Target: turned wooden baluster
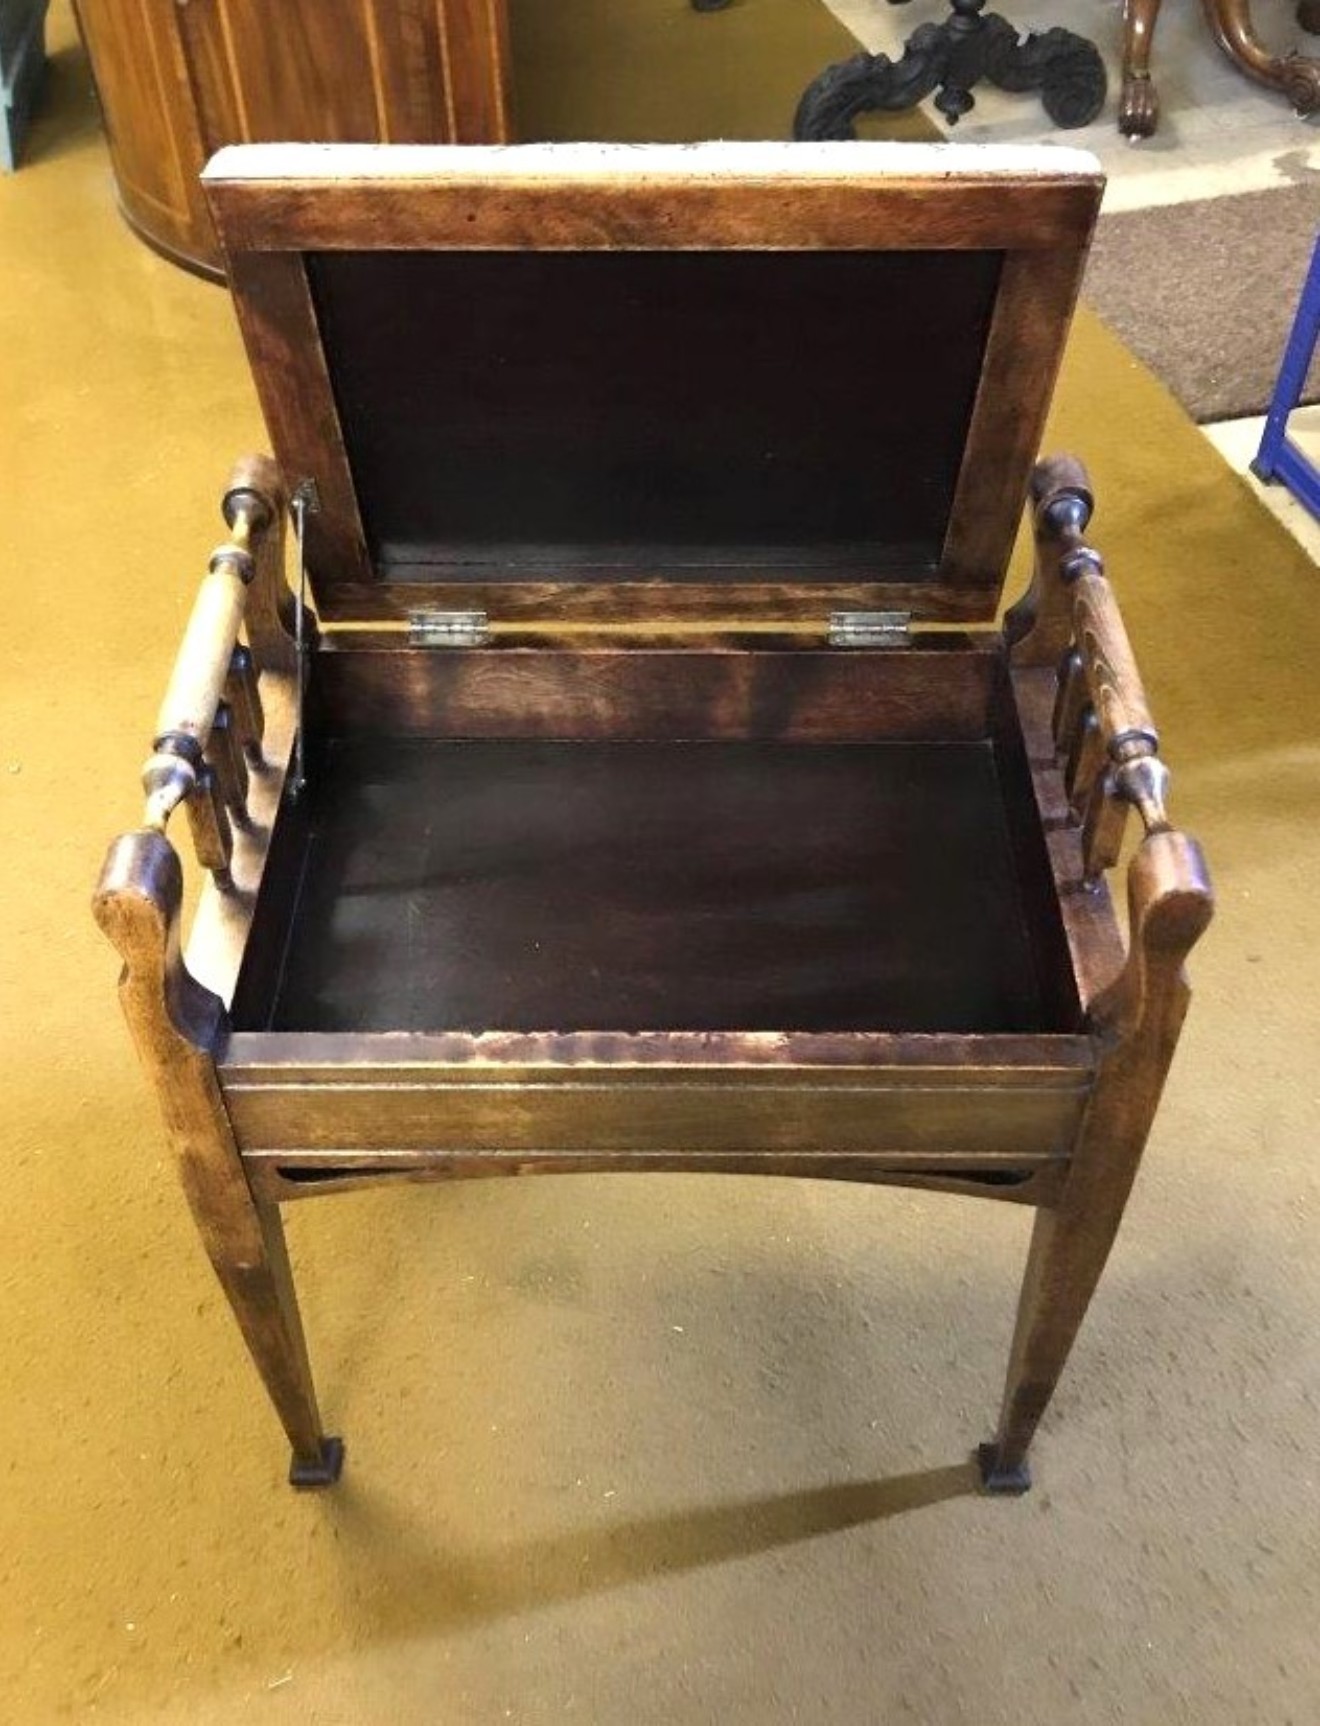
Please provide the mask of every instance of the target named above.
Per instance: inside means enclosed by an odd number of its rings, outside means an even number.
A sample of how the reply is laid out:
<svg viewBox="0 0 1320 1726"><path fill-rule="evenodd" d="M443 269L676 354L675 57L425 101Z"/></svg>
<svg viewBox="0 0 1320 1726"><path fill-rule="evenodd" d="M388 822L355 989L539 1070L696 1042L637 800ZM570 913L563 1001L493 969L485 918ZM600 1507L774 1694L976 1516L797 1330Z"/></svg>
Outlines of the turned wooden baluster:
<svg viewBox="0 0 1320 1726"><path fill-rule="evenodd" d="M273 462L255 456L238 464L222 505L231 537L214 552L193 608L158 717L151 755L143 769L146 827L163 833L174 809L185 803L196 855L222 888L230 885L234 823L246 823L250 771L263 768L264 713L258 678L263 669L291 673L296 663L289 627L290 596L283 578L284 491ZM247 628L248 645L239 640L240 626Z"/></svg>
<svg viewBox="0 0 1320 1726"><path fill-rule="evenodd" d="M1058 664L1058 688L1054 711L1054 739L1064 763L1065 784L1073 814L1082 825L1085 879L1092 881L1119 860L1129 808L1136 808L1148 834L1167 830L1167 770L1158 757L1159 740L1139 673L1101 557L1083 538L1094 503L1084 469L1069 457L1042 462L1033 476L1032 492L1035 505L1036 569L1031 591L1005 622L1015 664Z"/></svg>

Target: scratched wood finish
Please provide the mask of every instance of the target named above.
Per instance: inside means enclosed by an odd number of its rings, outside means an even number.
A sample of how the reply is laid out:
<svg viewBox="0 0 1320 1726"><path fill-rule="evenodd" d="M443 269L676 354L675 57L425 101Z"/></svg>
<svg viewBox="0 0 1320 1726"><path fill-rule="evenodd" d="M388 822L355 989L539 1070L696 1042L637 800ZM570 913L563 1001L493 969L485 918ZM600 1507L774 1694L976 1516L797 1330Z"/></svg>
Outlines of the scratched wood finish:
<svg viewBox="0 0 1320 1726"><path fill-rule="evenodd" d="M236 1137L242 1149L411 1150L437 1155L486 1153L496 1162L548 1153L578 1153L602 1168L616 1152L670 1158L673 1168L685 1167L687 1153L737 1153L753 1173L762 1154L800 1152L817 1145L842 1154L907 1153L967 1162L983 1154L1015 1160L1064 1155L1074 1138L1086 1089L1073 1078L1066 1086L928 1085L887 1087L862 1070L847 1084L814 1085L812 1075L790 1070L773 1083L731 1085L688 1073L619 1085L607 1070L590 1082L540 1084L533 1075L513 1081L448 1086L433 1076L416 1089L396 1082L245 1083L228 1070L224 1093Z"/></svg>
<svg viewBox="0 0 1320 1726"><path fill-rule="evenodd" d="M416 606L484 609L497 619L792 619L838 609L895 608L944 622L988 619L995 610L1098 204L1099 178L1075 168L991 178L933 157L909 171L858 150L829 172L801 166L800 146L761 146L769 169L737 173L724 146L709 146L675 172L666 152L542 149L526 175L496 153L424 151L398 173L377 156L264 152L253 175L242 152L225 153L208 168L206 187L225 246L245 340L278 457L288 475L315 478L328 503L309 525L311 576L320 614L330 621L399 618ZM412 559L393 581L368 547L376 499L353 458L347 399L307 268L339 250L395 269L401 253L754 252L771 272L787 253L954 253L964 268L978 253L1003 257L982 367L947 517L929 567L912 571L881 542L863 552L837 548L817 567L807 543L768 546L760 568L704 545L675 556L643 539L619 554L561 559L533 543L517 547L517 563L496 582L468 557ZM929 399L928 358L944 349L913 342L875 384L889 401ZM885 305L867 303L877 327L887 327ZM364 337L379 324L370 314L357 320ZM439 447L416 458L446 464Z"/></svg>
<svg viewBox="0 0 1320 1726"><path fill-rule="evenodd" d="M1195 842L1178 832L1149 836L1136 853L1128 873L1130 948L1120 976L1092 1004L1092 1019L1103 1056L1059 1198L1037 1213L1021 1294L998 1432L981 1459L987 1483L1011 1487L1019 1480L1029 1444L1055 1388L1113 1244L1156 1111L1190 998L1184 967L1187 956L1211 920L1213 897L1205 862Z"/></svg>
<svg viewBox="0 0 1320 1726"><path fill-rule="evenodd" d="M320 342L304 264L298 256L286 254L249 254L229 258L230 285L262 409L286 483L292 486L310 478L315 480L319 507L305 518L307 555L317 597L338 582L372 583L374 578L334 397ZM321 613L332 615L321 600Z"/></svg>
<svg viewBox="0 0 1320 1726"><path fill-rule="evenodd" d="M146 831L123 835L110 848L93 899L95 919L125 961L120 983L121 1003L142 1062L156 1092L186 1194L205 1247L291 1444L294 1470L311 1478L325 1472L334 1448L321 1424L278 1208L255 1201L243 1168L215 1072L214 1051L226 1031L223 1003L192 978L181 961L179 923L183 884L178 857L162 834Z"/></svg>
<svg viewBox="0 0 1320 1726"><path fill-rule="evenodd" d="M540 1174L574 1174L590 1172L748 1174L747 1159L739 1154L690 1153L683 1157L612 1151L607 1157L544 1154L533 1157L435 1156L430 1153L388 1152L329 1156L316 1152L255 1152L245 1155L244 1165L255 1194L274 1204L378 1186ZM975 1162L931 1164L928 1160L894 1155L787 1154L765 1153L758 1160L754 1172L783 1178L832 1180L954 1194L1030 1206L1051 1203L1058 1195L1066 1169L1063 1158L977 1158Z"/></svg>
<svg viewBox="0 0 1320 1726"><path fill-rule="evenodd" d="M986 570L1005 571L1011 554L1079 290L1090 231L1089 218L1074 231L1071 243L1040 251L1024 248L1011 251L1005 259L999 295L941 565L951 590L976 591Z"/></svg>
<svg viewBox="0 0 1320 1726"><path fill-rule="evenodd" d="M848 652L804 645L789 649L760 649L753 643L706 650L576 643L572 648L497 646L453 653L396 645L364 645L351 634L329 637L313 668L321 721L327 735L370 737L653 739L680 737L798 741L970 741L987 737L998 654L993 640L969 648L966 639L931 635L910 649L889 653Z"/></svg>
<svg viewBox="0 0 1320 1726"><path fill-rule="evenodd" d="M1101 574L1088 571L1079 576L1072 589L1075 634L1087 668L1094 706L1107 750L1112 754L1137 739L1156 744L1158 736L1135 657L1110 586Z"/></svg>
<svg viewBox="0 0 1320 1726"><path fill-rule="evenodd" d="M294 721L285 589L268 560L262 608L280 658L259 684L269 760L249 775L254 822L233 830L232 889L205 888L188 957L201 989L178 958L178 860L160 834L127 834L113 846L96 898L97 916L127 961L124 1003L170 1127L202 1233L294 1448L295 1479L325 1485L338 1467L317 1410L277 1219L279 1204L376 1184L611 1169L796 1175L905 1186L1025 1204L1037 1210L997 1433L979 1454L988 1490L1023 1491L1027 1448L1053 1393L1113 1242L1188 1004L1184 960L1211 917L1210 885L1196 844L1137 802L1148 832L1127 869L1130 939L1125 949L1107 887L1087 874L1114 850L1115 828L1094 798L1124 749L1150 750L1148 708L1112 593L1077 591L1102 565L1082 539L1092 502L1085 471L1068 457L1036 468L1031 492L1037 555L1033 585L1000 632L932 638L893 653L828 650L815 629L740 637L721 608L741 587L712 576L688 615L700 628L680 643L662 639L676 581L492 584L513 600L490 648L429 652L380 627L314 635L304 719L311 790L280 801ZM488 751L463 822L507 859L513 815L479 805L509 792L490 763L574 748L590 759L617 746L679 752L690 778L698 749L783 751L781 761L891 751L892 761L946 748L946 790L972 754L994 760L997 790L939 810L958 833L988 823L1003 830L986 918L1024 920L1019 939L996 958L1036 989L1023 1028L958 1032L956 988L930 1028L846 1029L846 1012L791 1026L661 1022L648 1031L542 1025L409 1030L401 1016L313 1030L318 934L298 931L343 760L357 751L366 776L433 747ZM734 244L761 247L802 217L793 245L865 238L867 185L770 189L758 180L687 187L675 201L674 236L657 239L660 197L627 177L559 186L507 167L482 191L476 169L452 163L448 183L373 189L286 185L271 203L249 182L231 200L235 234L293 247L237 255L246 332L272 425L323 486L325 536L313 546L333 600L359 623L387 615L370 558L299 244L363 242L368 215L379 217L374 243L430 244L460 221L488 245L517 245L536 218L543 245ZM948 192L904 180L884 210L895 244L1000 244L1009 294L998 302L934 615L969 616L1000 578L958 574L1000 556L1062 337L1096 185L1084 176L1072 186L1004 185ZM849 879L899 865L883 833L922 864L903 901L912 919L970 903L967 859L942 876L931 860L945 830L912 796L871 846L850 832ZM398 895L386 863L433 885L404 815L377 831L345 802L341 852L378 848L376 886ZM807 618L823 590L805 580L764 589L765 619ZM369 944L341 947L355 1001L378 991ZM657 755L652 817L680 832L679 801ZM784 880L762 883L771 898L807 887L797 854ZM1092 705L1105 710L1084 750L1073 747ZM812 808L822 834L840 815L826 796ZM287 1029L269 1029L281 998L296 1008ZM444 826L444 797L418 804ZM819 960L819 927L797 956ZM630 616L618 588L647 598ZM613 634L573 633L585 618Z"/></svg>
<svg viewBox="0 0 1320 1726"><path fill-rule="evenodd" d="M782 144L783 162L761 175L711 175L696 163L688 176L648 176L644 149L595 150L600 169L560 174L499 172L481 152L433 153L434 171L390 179L384 160L373 177L327 155L324 171L304 172L297 166L263 179L227 177L238 156L223 154L206 170L205 187L226 252L391 249L647 251L696 248L817 251L899 249L1030 251L1045 254L1076 252L1085 242L1098 205L1101 181L1083 172L999 179L960 175L943 163L918 176L890 168L882 178L866 171L865 146L854 147L853 169L841 155L836 176L795 174L791 154L803 146Z"/></svg>

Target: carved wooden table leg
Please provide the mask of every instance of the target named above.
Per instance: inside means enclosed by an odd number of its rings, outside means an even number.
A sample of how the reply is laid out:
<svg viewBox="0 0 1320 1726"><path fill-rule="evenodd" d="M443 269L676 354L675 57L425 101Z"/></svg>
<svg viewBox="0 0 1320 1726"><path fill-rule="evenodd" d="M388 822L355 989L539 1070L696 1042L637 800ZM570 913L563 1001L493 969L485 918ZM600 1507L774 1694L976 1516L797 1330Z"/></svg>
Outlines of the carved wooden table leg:
<svg viewBox="0 0 1320 1726"><path fill-rule="evenodd" d="M1203 0L1204 11L1212 33L1221 49L1246 75L1286 96L1300 117L1320 110L1320 60L1294 52L1281 57L1272 55L1261 43L1255 33L1247 0Z"/></svg>
<svg viewBox="0 0 1320 1726"><path fill-rule="evenodd" d="M1120 133L1129 138L1144 138L1153 135L1158 125L1159 111L1158 93L1150 75L1150 61L1153 38L1161 0L1125 0L1123 19L1122 89L1120 98L1118 123Z"/></svg>

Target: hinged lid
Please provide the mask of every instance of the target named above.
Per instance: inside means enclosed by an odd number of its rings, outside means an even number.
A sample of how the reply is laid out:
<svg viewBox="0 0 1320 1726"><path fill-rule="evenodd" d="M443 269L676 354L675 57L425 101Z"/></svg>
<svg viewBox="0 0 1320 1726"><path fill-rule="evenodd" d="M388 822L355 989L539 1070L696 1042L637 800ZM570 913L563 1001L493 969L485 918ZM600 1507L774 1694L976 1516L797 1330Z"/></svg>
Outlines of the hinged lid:
<svg viewBox="0 0 1320 1726"><path fill-rule="evenodd" d="M1102 185L1094 159L1071 150L854 143L668 146L253 146L222 150L204 173L274 451L290 483L314 481L321 509L306 519L310 581L326 619L405 618L421 610L487 611L493 620L821 618L834 610L909 610L917 619L992 617L1026 491Z"/></svg>

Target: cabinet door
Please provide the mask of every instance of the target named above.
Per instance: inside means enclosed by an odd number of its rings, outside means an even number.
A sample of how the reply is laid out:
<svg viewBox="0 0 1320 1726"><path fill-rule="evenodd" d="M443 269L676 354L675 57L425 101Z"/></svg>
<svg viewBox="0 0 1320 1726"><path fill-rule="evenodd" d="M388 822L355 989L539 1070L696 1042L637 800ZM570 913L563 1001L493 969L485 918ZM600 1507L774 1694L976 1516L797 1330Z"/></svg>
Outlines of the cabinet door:
<svg viewBox="0 0 1320 1726"><path fill-rule="evenodd" d="M215 243L197 179L205 153L193 108L187 65L177 29L179 10L176 0L78 0L78 17L100 98L121 205L132 224L161 249L193 262L214 250Z"/></svg>

